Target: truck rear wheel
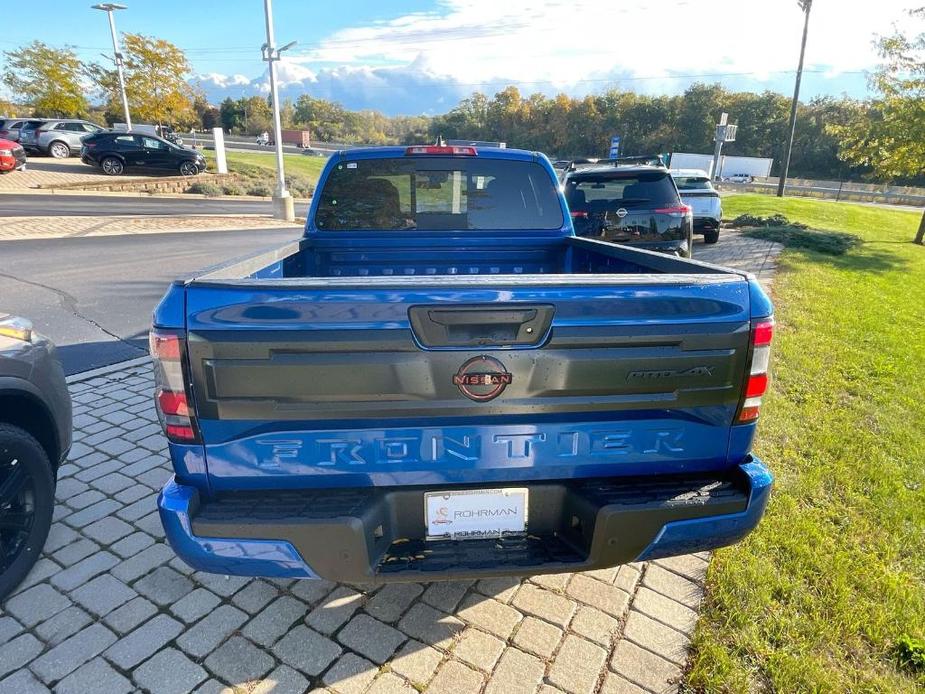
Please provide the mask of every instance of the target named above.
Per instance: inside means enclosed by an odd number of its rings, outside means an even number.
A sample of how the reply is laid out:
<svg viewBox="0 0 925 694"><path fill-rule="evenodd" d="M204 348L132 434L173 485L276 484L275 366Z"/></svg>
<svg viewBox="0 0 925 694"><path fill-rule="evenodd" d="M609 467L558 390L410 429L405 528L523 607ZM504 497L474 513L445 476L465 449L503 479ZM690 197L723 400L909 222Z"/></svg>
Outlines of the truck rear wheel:
<svg viewBox="0 0 925 694"><path fill-rule="evenodd" d="M704 240L705 244L714 244L718 242L719 236L719 229L714 229L710 230L704 230Z"/></svg>
<svg viewBox="0 0 925 694"><path fill-rule="evenodd" d="M25 578L41 553L51 526L54 501L54 482L50 463L45 451L34 437L21 428L0 423L0 602Z"/></svg>

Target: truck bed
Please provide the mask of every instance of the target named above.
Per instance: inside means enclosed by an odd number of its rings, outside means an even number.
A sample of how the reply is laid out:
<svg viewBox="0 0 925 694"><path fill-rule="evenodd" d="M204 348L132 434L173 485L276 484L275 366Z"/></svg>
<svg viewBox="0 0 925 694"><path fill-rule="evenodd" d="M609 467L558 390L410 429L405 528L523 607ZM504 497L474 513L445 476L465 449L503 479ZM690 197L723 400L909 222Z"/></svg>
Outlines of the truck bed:
<svg viewBox="0 0 925 694"><path fill-rule="evenodd" d="M614 275L628 276L645 275L644 281L660 281L652 275L674 275L666 280L676 283L684 276L697 276L704 282L742 281L745 274L718 266L584 238L564 237L524 239L521 235L508 238L496 235L489 239L466 237L426 236L377 241L367 236L356 239L301 239L290 244L205 270L194 282L216 282L232 280L303 279L322 278L418 278L507 276L511 279L536 277L541 282L553 281L550 276L583 275L582 281L591 280L593 275L602 275L612 282Z"/></svg>

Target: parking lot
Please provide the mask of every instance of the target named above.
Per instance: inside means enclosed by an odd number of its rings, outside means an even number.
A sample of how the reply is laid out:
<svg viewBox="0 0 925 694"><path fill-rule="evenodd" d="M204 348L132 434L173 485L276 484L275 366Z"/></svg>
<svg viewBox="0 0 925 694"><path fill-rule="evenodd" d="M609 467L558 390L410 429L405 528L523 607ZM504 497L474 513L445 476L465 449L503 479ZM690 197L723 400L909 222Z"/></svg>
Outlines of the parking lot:
<svg viewBox="0 0 925 694"><path fill-rule="evenodd" d="M672 691L685 665L687 645L696 621L709 556L691 555L590 573L445 583L392 585L382 588L315 581L247 579L194 572L176 557L165 541L155 505L156 492L171 473L165 443L152 406L150 368L144 358L78 377L70 385L75 407L75 443L68 463L60 469L55 520L44 554L0 616L0 691L129 692L139 688L158 693L194 691L303 692L312 689L350 694L362 692L566 692L570 693ZM770 279L779 246L731 234L714 247L698 246L697 258L746 267Z"/></svg>
<svg viewBox="0 0 925 694"><path fill-rule="evenodd" d="M11 173L0 177L0 192L34 188L47 187L64 184L95 183L111 181L112 177L104 174L96 169L81 162L76 156L68 159L54 159L35 156L30 158L26 170Z"/></svg>

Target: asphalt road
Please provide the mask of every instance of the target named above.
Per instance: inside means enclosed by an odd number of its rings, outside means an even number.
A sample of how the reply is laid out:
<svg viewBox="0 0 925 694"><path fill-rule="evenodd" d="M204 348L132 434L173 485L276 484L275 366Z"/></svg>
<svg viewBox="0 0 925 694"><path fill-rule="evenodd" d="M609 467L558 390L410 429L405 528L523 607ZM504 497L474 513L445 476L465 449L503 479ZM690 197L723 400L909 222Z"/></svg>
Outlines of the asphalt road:
<svg viewBox="0 0 925 694"><path fill-rule="evenodd" d="M237 200L232 196L211 199L207 198L195 198L185 199L171 198L77 195L50 195L32 194L20 195L14 194L0 194L0 216L70 216L157 215L220 214L272 214L272 205L270 201Z"/></svg>
<svg viewBox="0 0 925 694"><path fill-rule="evenodd" d="M279 245L300 235L300 230L289 228L223 232L181 233L50 239L0 242L0 310L30 318L38 331L51 337L57 344L65 371L70 374L141 356L147 353L147 334L153 309L173 279L193 275L199 269L265 248Z"/></svg>

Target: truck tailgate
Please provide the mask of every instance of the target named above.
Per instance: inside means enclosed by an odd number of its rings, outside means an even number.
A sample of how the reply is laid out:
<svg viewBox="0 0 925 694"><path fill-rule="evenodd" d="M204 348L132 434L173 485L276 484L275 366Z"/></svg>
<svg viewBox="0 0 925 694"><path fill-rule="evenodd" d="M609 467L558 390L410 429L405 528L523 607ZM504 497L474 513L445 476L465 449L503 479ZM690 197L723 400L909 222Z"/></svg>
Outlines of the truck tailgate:
<svg viewBox="0 0 925 694"><path fill-rule="evenodd" d="M749 339L749 287L744 276L720 275L583 278L552 276L506 280L502 278L435 278L369 279L363 284L333 281L191 282L187 287L187 335L193 395L212 489L379 486L530 480L716 470L728 466L729 436L745 377Z"/></svg>

